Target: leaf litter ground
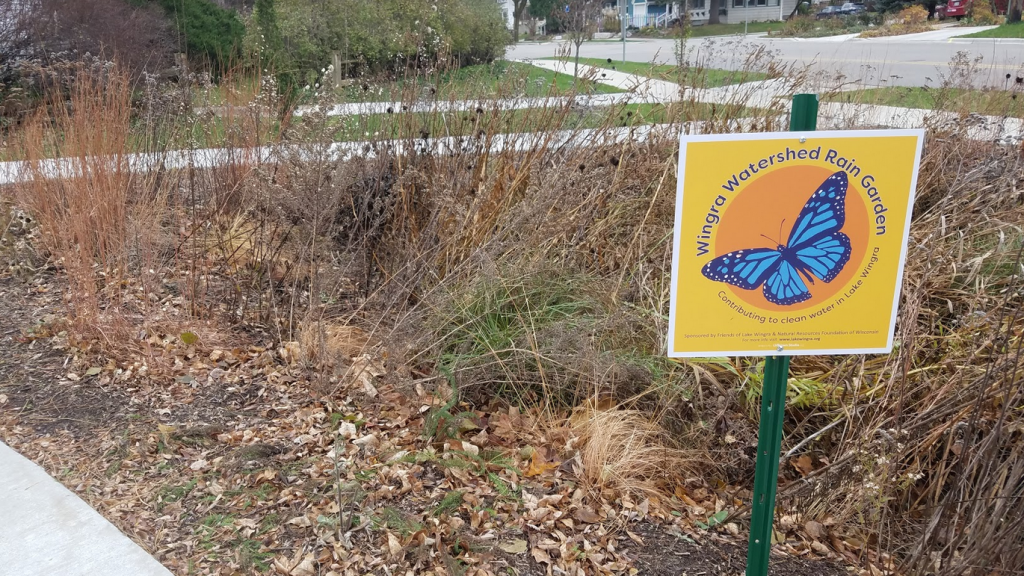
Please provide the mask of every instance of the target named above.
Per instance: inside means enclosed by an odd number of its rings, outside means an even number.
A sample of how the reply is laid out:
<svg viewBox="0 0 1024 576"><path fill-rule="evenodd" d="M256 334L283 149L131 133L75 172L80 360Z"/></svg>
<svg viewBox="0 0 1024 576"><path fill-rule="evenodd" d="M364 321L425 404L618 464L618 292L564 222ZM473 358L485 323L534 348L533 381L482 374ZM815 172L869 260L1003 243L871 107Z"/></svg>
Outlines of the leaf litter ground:
<svg viewBox="0 0 1024 576"><path fill-rule="evenodd" d="M701 528L738 506L737 494L708 488L700 479L680 479L674 498L593 495L581 489L571 457L563 451L567 435L512 407L452 414L443 395L414 385L404 387L375 379L377 358L351 359L363 368L347 386L325 397L314 375L297 363L292 347L254 335L250 344L214 351L175 336L148 335L149 358L111 359L69 344L62 327L60 282L44 272L29 281L0 274L0 316L6 318L0 362L0 438L69 487L176 574L282 574L292 576L365 574L520 575L645 574L742 574L745 561L743 535L733 523ZM792 536L773 556L773 574L824 575L848 573L829 550ZM432 439L424 432L441 428L450 434Z"/></svg>

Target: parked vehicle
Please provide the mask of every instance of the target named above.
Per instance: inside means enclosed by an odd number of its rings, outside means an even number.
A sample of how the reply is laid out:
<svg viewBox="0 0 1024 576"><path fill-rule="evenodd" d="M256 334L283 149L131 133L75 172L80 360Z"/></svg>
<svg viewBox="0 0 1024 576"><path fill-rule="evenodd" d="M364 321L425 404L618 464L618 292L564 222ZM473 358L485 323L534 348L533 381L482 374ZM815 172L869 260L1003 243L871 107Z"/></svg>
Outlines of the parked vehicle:
<svg viewBox="0 0 1024 576"><path fill-rule="evenodd" d="M840 17L844 15L842 7L838 6L827 6L816 14L816 19L819 20Z"/></svg>
<svg viewBox="0 0 1024 576"><path fill-rule="evenodd" d="M944 17L949 18L953 18L959 21L960 20L969 14L972 0L949 0L948 4L945 6Z"/></svg>
<svg viewBox="0 0 1024 576"><path fill-rule="evenodd" d="M941 20L947 18L953 18L959 20L970 14L972 4L974 0L948 0L947 4L937 4L934 18ZM1000 15L1006 15L1008 7L1008 0L992 0L995 14Z"/></svg>
<svg viewBox="0 0 1024 576"><path fill-rule="evenodd" d="M845 15L856 15L868 12L864 4L852 2L845 2L841 7L841 12Z"/></svg>

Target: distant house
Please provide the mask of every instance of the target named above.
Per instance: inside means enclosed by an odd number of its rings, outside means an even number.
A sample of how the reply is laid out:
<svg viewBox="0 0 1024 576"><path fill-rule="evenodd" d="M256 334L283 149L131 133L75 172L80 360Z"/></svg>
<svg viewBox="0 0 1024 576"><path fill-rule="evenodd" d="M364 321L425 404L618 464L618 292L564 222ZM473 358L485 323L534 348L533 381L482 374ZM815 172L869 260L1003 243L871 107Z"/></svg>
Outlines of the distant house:
<svg viewBox="0 0 1024 576"><path fill-rule="evenodd" d="M666 26L683 13L684 6L694 24L705 24L709 19L712 0L690 0L674 2L657 2L650 0L607 0L605 6L611 10L619 10L619 1L626 1L627 25L634 28ZM798 0L718 0L720 23L736 23L762 21L782 21L795 10Z"/></svg>
<svg viewBox="0 0 1024 576"><path fill-rule="evenodd" d="M782 21L795 11L798 0L719 0L720 22L731 24L760 21ZM710 0L698 0L702 2L707 2Z"/></svg>
<svg viewBox="0 0 1024 576"><path fill-rule="evenodd" d="M658 27L663 27L682 14L682 2L658 3L653 3L647 0L605 0L605 9L609 12L619 12L619 1L626 1L627 26L631 28Z"/></svg>
<svg viewBox="0 0 1024 576"><path fill-rule="evenodd" d="M543 34L545 20L532 17L528 12L528 10L524 10L520 24L519 34L525 33L534 34L539 31ZM511 31L514 24L514 0L496 0L503 15L505 20L506 26Z"/></svg>
<svg viewBox="0 0 1024 576"><path fill-rule="evenodd" d="M496 0L504 16L506 25L509 30L511 30L514 24L514 4L513 0Z"/></svg>
<svg viewBox="0 0 1024 576"><path fill-rule="evenodd" d="M661 27L667 26L682 15L685 9L693 23L697 25L708 23L712 0L682 0L671 2L652 0L605 0L604 6L607 13L618 13L620 1L625 2L627 24L630 28ZM729 24L764 21L782 21L793 12L799 0L718 0L720 22ZM514 0L496 0L504 15L508 29L512 29L514 18Z"/></svg>

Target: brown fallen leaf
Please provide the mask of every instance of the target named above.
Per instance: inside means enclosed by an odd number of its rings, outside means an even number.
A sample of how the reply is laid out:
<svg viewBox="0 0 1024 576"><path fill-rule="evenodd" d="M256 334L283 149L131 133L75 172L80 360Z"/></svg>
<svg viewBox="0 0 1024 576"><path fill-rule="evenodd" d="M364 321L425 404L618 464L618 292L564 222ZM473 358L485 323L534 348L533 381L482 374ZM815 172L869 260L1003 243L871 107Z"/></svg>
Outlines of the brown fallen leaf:
<svg viewBox="0 0 1024 576"><path fill-rule="evenodd" d="M546 551L538 547L534 547L531 551L532 556L536 562L550 565L553 561Z"/></svg>
<svg viewBox="0 0 1024 576"><path fill-rule="evenodd" d="M684 504L691 507L696 508L702 508L696 501L684 493L680 497Z"/></svg>
<svg viewBox="0 0 1024 576"><path fill-rule="evenodd" d="M522 539L514 539L510 541L500 544L499 548L509 554L521 554L526 552L528 548L528 542Z"/></svg>
<svg viewBox="0 0 1024 576"><path fill-rule="evenodd" d="M588 507L579 507L574 514L574 518L582 522L591 524L600 523L602 520L601 516Z"/></svg>
<svg viewBox="0 0 1024 576"><path fill-rule="evenodd" d="M778 528L782 531L788 533L793 532L797 525L797 515L781 515L777 521Z"/></svg>
<svg viewBox="0 0 1024 576"><path fill-rule="evenodd" d="M372 398L378 396L378 391L372 382L377 377L384 375L387 372L374 363L370 356L364 354L354 359L343 380L354 380L364 394Z"/></svg>
<svg viewBox="0 0 1024 576"><path fill-rule="evenodd" d="M810 456L805 454L789 460L790 463L803 477L813 472L814 468L813 462Z"/></svg>
<svg viewBox="0 0 1024 576"><path fill-rule="evenodd" d="M534 451L531 457L530 465L524 475L528 477L538 476L557 468L559 464L556 462L547 462L540 456L538 451Z"/></svg>
<svg viewBox="0 0 1024 576"><path fill-rule="evenodd" d="M821 540L827 537L827 529L820 523L811 519L804 524L804 528L808 536L816 540Z"/></svg>
<svg viewBox="0 0 1024 576"><path fill-rule="evenodd" d="M276 558L273 563L274 570L285 576L314 576L316 569L313 554L309 553L303 557L304 549L300 548L292 558L282 557Z"/></svg>
<svg viewBox="0 0 1024 576"><path fill-rule="evenodd" d="M314 576L316 573L316 567L313 554L311 553L305 556L290 572L290 576Z"/></svg>
<svg viewBox="0 0 1024 576"><path fill-rule="evenodd" d="M298 516L287 521L286 524L301 527L308 527L312 525L311 520L306 516Z"/></svg>
<svg viewBox="0 0 1024 576"><path fill-rule="evenodd" d="M387 542L388 550L392 558L398 558L401 554L403 548L399 539L395 535L388 531L387 536Z"/></svg>

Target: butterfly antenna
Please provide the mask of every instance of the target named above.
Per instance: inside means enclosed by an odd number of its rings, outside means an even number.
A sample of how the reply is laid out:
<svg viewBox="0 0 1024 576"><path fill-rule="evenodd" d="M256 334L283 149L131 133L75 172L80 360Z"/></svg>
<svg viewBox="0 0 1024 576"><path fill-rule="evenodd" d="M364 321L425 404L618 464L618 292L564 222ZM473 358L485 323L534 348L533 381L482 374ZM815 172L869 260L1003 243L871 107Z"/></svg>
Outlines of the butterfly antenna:
<svg viewBox="0 0 1024 576"><path fill-rule="evenodd" d="M784 226L785 220L786 219L783 219L780 224L780 226L778 236L779 240L778 244L781 245L781 241L782 235L781 233Z"/></svg>
<svg viewBox="0 0 1024 576"><path fill-rule="evenodd" d="M777 242L771 238L763 234L760 235L765 238L775 246L779 245L778 244L778 242Z"/></svg>

